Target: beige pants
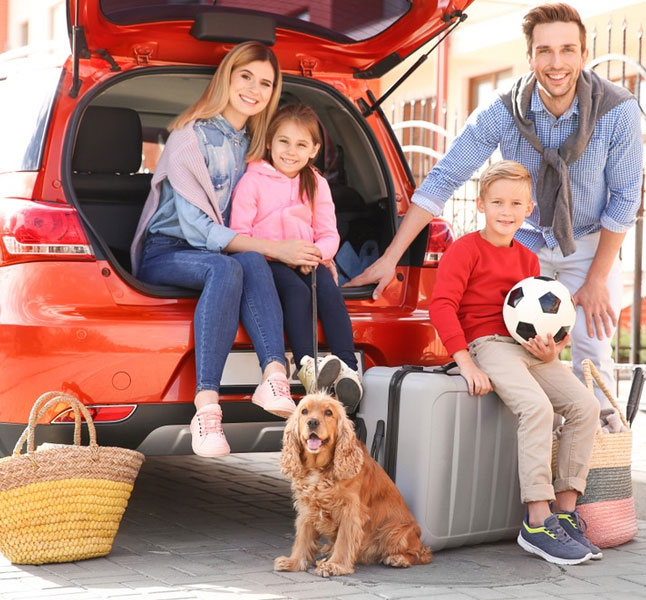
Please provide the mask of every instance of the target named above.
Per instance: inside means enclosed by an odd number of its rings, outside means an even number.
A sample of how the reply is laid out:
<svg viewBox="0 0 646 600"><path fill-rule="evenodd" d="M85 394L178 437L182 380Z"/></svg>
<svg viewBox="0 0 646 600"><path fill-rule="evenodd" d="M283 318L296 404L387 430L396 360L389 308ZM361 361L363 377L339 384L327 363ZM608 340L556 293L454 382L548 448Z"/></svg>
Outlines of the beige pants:
<svg viewBox="0 0 646 600"><path fill-rule="evenodd" d="M507 336L493 335L478 338L469 344L470 353L479 368L488 375L497 394L519 419L518 436L518 460L522 502L553 501L555 492L571 490L584 494L589 461L595 434L599 426L600 407L597 399L566 366L557 360L546 363L536 358ZM555 412L565 418L560 441L557 468L553 485L551 467L552 433Z"/></svg>

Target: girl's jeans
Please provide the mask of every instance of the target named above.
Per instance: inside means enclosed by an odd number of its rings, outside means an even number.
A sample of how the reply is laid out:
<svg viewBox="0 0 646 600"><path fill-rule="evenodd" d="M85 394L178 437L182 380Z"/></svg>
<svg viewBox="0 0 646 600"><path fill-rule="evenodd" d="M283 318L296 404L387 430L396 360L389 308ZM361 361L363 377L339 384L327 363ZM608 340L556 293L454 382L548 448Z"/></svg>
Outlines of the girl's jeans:
<svg viewBox="0 0 646 600"><path fill-rule="evenodd" d="M311 286L311 275L304 275L298 270L279 262L269 262L283 309L286 335L293 352L296 367L299 367L301 358L305 355L313 355L313 326ZM320 265L317 269L317 307L327 342L331 352L342 360L353 370L357 370L357 362L354 352L352 327L343 298L327 267Z"/></svg>
<svg viewBox="0 0 646 600"><path fill-rule="evenodd" d="M248 252L226 255L194 248L184 240L159 234L151 234L145 240L138 278L147 283L183 287L202 291L194 313L194 334L197 386L196 393L202 390L218 391L226 359L233 345L240 319L254 345L262 370L273 360L285 365L282 311L271 272L265 258L256 252Z"/></svg>

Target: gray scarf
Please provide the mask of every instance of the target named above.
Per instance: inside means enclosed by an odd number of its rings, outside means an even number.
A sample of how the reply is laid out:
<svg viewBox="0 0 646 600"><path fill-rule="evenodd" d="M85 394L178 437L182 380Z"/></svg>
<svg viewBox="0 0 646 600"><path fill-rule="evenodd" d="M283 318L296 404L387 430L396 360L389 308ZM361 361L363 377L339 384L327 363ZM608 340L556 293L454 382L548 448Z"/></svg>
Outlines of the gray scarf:
<svg viewBox="0 0 646 600"><path fill-rule="evenodd" d="M579 77L576 90L579 110L579 125L562 144L559 148L545 148L536 135L534 123L526 117L536 81L533 71L524 75L513 84L511 91L501 96L501 100L513 118L520 133L542 157L541 165L536 185L536 195L541 226L552 226L554 234L564 256L568 256L576 251L573 233L572 212L572 195L569 177L568 167L579 159L586 149L598 120L613 108L632 97L628 91L607 81L592 71L582 71Z"/></svg>

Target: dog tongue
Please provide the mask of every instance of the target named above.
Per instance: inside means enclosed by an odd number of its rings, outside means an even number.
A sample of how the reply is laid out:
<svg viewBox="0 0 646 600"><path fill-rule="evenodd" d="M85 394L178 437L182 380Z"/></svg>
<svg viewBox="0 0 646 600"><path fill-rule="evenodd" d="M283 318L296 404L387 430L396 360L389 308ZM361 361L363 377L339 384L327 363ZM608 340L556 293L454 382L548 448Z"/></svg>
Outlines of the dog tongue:
<svg viewBox="0 0 646 600"><path fill-rule="evenodd" d="M314 450L318 449L322 445L322 441L320 438L316 437L312 437L308 438L307 443L309 449Z"/></svg>

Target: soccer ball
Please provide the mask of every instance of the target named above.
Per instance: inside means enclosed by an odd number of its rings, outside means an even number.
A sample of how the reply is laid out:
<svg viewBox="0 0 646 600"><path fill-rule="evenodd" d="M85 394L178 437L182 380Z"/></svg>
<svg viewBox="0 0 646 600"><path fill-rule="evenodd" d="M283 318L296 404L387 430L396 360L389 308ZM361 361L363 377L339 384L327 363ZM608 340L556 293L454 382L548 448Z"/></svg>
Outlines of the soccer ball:
<svg viewBox="0 0 646 600"><path fill-rule="evenodd" d="M539 334L542 340L547 344L547 334L551 333L556 343L561 341L569 332L575 321L576 311L573 299L568 289L561 283L551 278L543 276L526 278L514 285L505 298L503 309L503 318L506 326L511 336L520 343L525 342Z"/></svg>

